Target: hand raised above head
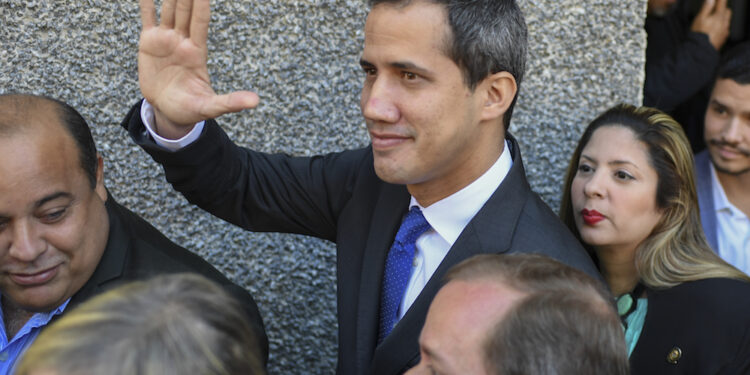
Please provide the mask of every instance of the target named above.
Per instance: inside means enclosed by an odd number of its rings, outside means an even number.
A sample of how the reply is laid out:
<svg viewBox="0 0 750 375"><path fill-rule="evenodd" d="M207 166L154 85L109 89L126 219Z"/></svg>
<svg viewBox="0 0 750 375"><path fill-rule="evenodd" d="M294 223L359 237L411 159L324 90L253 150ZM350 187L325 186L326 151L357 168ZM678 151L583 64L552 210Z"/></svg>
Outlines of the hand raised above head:
<svg viewBox="0 0 750 375"><path fill-rule="evenodd" d="M257 94L247 91L239 91L219 96L212 88L207 68L207 37L210 14L209 0L163 0L161 15L161 23L157 25L155 10L153 0L140 0L142 30L139 43L138 62L139 83L142 94L154 106L156 113L156 132L167 138L179 138L188 132L196 122L228 113L256 107L259 100Z"/></svg>
<svg viewBox="0 0 750 375"><path fill-rule="evenodd" d="M697 32L704 33L708 35L710 43L718 50L723 46L729 36L732 10L728 7L727 0L704 0L703 6L691 25L691 30Z"/></svg>

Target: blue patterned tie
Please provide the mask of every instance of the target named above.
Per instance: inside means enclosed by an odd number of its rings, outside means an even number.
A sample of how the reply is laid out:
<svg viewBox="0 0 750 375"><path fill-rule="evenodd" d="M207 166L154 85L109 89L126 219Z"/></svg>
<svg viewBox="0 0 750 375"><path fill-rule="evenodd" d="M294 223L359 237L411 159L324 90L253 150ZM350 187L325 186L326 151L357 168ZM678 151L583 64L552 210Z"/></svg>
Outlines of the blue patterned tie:
<svg viewBox="0 0 750 375"><path fill-rule="evenodd" d="M392 246L387 256L382 286L380 310L380 322L378 343L382 342L384 338L388 336L398 320L398 310L411 275L413 259L415 252L415 243L418 237L431 227L425 219L419 208L415 206L404 216Z"/></svg>

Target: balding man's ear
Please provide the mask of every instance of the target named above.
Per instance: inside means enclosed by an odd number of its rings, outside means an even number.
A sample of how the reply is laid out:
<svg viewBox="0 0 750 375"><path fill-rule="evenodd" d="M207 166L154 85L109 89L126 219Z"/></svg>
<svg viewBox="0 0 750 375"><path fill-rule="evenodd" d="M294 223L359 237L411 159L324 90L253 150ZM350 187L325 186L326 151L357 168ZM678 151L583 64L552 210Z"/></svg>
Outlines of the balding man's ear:
<svg viewBox="0 0 750 375"><path fill-rule="evenodd" d="M103 159L101 155L97 153L96 183L95 188L96 194L100 197L102 201L106 202L107 198L107 192L104 184L103 173Z"/></svg>
<svg viewBox="0 0 750 375"><path fill-rule="evenodd" d="M486 96L483 110L480 119L484 121L489 120L499 119L503 117L512 103L517 93L517 86L515 78L509 72L503 71L491 75L485 78L480 84L480 88L484 91Z"/></svg>

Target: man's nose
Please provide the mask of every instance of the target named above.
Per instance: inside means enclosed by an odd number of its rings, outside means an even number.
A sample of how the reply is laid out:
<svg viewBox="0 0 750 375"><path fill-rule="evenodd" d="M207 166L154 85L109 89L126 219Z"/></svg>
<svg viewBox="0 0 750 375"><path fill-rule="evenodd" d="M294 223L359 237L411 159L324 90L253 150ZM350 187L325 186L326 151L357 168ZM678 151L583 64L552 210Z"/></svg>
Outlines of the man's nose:
<svg viewBox="0 0 750 375"><path fill-rule="evenodd" d="M36 259L39 255L45 251L46 247L46 241L43 240L32 224L27 221L21 221L14 224L12 234L12 241L9 250L9 255L20 261L30 262Z"/></svg>
<svg viewBox="0 0 750 375"><path fill-rule="evenodd" d="M742 125L739 116L732 116L727 122L722 131L721 137L723 141L732 145L738 144L741 140L742 135L741 128Z"/></svg>
<svg viewBox="0 0 750 375"><path fill-rule="evenodd" d="M363 116L368 120L376 122L389 123L394 123L398 121L400 117L400 112L394 101L394 96L387 79L378 77L369 85L367 85L363 88L361 104Z"/></svg>

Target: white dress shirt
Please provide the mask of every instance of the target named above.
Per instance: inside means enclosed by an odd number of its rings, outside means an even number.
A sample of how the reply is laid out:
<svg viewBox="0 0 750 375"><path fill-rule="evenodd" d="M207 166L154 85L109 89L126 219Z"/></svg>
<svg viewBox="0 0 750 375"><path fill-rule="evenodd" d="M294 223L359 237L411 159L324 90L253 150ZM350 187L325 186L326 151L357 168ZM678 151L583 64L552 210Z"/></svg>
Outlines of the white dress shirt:
<svg viewBox="0 0 750 375"><path fill-rule="evenodd" d="M721 258L747 274L750 274L750 218L746 215L729 201L719 180L713 165L711 165L712 175L712 188L717 227L718 253Z"/></svg>
<svg viewBox="0 0 750 375"><path fill-rule="evenodd" d="M421 207L413 196L408 209L414 206L419 207L431 228L417 239L412 274L400 307L398 315L400 320L416 299L461 233L466 226L500 185L508 173L513 163L507 142L504 149L497 161L481 176L463 189L425 208Z"/></svg>
<svg viewBox="0 0 750 375"><path fill-rule="evenodd" d="M422 210L424 217L432 228L417 238L412 274L400 307L398 315L400 319L416 299L468 223L476 214L500 185L508 173L513 163L510 153L508 142L497 161L481 176L470 184L459 191L425 208L420 206L412 196L409 207L417 206ZM205 122L198 123L187 135L177 140L166 139L156 134L151 125L154 120L153 107L144 99L141 108L141 118L146 128L157 144L170 150L174 151L189 145L200 136Z"/></svg>

